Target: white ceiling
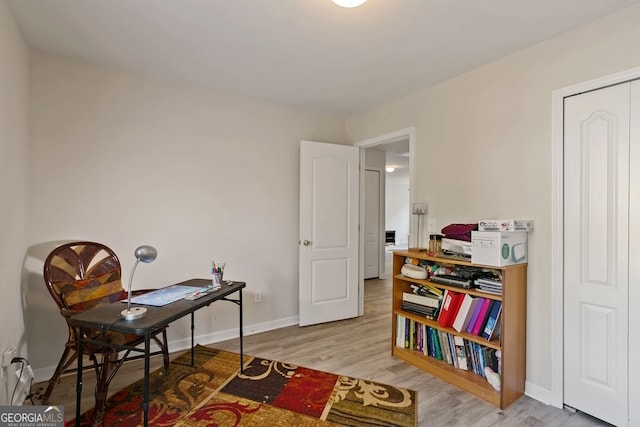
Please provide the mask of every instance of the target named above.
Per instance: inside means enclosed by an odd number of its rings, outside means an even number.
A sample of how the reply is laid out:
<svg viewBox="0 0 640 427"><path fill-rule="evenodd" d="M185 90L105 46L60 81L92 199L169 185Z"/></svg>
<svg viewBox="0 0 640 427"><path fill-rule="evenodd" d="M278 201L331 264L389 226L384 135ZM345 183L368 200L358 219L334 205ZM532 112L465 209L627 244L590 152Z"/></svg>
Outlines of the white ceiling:
<svg viewBox="0 0 640 427"><path fill-rule="evenodd" d="M347 9L336 6L329 0L7 0L26 41L33 47L95 62L201 84L229 93L344 118L361 113L469 70L638 2L634 0L371 0L359 8Z"/></svg>

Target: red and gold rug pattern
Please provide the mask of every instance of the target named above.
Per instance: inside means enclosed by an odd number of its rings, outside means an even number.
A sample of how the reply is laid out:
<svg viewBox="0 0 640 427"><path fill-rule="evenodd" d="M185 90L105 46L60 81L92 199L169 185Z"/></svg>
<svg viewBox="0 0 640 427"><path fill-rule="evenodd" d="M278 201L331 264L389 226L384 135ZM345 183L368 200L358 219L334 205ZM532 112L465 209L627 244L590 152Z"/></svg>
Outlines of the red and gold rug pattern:
<svg viewBox="0 0 640 427"><path fill-rule="evenodd" d="M236 427L262 426L417 426L417 396L415 391L351 377L347 377L251 356L245 356L245 370L239 374L239 354L198 346L195 349L195 364L191 367L191 353L187 352L172 361L170 374L165 376L160 369L150 375L150 398L148 414L150 426ZM142 400L143 384L141 380L112 395L109 399L104 417L104 426L125 427L142 425ZM90 410L82 415L80 425L90 425L94 410Z"/></svg>

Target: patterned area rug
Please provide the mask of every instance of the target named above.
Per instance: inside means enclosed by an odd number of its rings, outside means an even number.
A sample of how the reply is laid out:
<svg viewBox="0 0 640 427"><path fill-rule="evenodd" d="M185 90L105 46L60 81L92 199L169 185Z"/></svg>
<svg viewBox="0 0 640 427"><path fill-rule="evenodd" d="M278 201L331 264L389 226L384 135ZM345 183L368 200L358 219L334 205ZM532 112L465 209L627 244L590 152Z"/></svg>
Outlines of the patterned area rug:
<svg viewBox="0 0 640 427"><path fill-rule="evenodd" d="M244 426L417 426L417 395L415 391L349 377L318 371L289 364L245 355L245 369L243 374L238 373L239 355L198 345L195 350L195 367L191 367L191 355L188 351L172 361L170 375L164 376L161 368L150 375L149 426L206 426L211 427ZM122 427L142 425L142 405L143 384L141 380L114 394L109 400L104 418L104 426ZM90 425L94 410L89 410L81 416L80 425ZM76 422L72 421L66 425L74 426Z"/></svg>

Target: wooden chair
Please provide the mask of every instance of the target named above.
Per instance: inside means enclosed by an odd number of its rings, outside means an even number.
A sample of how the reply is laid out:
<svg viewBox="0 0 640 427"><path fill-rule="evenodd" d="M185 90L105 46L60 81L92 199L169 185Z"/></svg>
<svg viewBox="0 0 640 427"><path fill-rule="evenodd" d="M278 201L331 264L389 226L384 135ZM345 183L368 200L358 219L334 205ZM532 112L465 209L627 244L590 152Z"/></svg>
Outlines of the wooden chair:
<svg viewBox="0 0 640 427"><path fill-rule="evenodd" d="M44 264L44 280L51 295L58 306L61 314L67 322L69 334L62 356L43 396L43 404L47 404L52 391L62 374L69 371L73 362L77 360L77 343L79 330L69 324L68 320L72 315L94 307L99 304L116 302L127 298L127 291L123 288L121 280L121 267L118 257L111 249L100 243L81 241L64 244L58 247L49 254ZM93 362L86 367L94 369L97 381L95 393L95 414L94 425L102 424L109 384L124 361L135 359L135 356L129 357L130 350L125 350L120 358L121 349L93 344L84 345L84 354ZM104 333L97 330L85 330L85 337L105 341L109 344L135 346L144 343L144 337L133 335L125 335L111 331ZM166 327L152 337L161 350L153 354L162 354L164 359L164 371L166 375L169 370L169 358L166 332ZM147 291L136 291L137 295Z"/></svg>

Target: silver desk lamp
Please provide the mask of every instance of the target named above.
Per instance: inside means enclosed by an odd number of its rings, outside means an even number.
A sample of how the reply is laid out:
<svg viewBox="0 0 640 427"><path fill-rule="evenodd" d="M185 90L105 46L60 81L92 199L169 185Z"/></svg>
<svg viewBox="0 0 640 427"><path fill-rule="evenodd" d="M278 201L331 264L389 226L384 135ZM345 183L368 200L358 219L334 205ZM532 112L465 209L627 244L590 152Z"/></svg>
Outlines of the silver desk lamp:
<svg viewBox="0 0 640 427"><path fill-rule="evenodd" d="M144 307L137 307L131 308L132 286L132 281L135 270L139 262L149 263L155 260L157 256L157 251L155 247L144 245L137 248L135 252L136 261L130 275L128 287L128 299L127 308L120 313L125 320L134 320L146 316L148 310Z"/></svg>

